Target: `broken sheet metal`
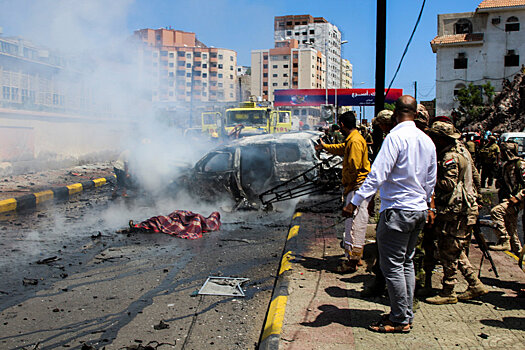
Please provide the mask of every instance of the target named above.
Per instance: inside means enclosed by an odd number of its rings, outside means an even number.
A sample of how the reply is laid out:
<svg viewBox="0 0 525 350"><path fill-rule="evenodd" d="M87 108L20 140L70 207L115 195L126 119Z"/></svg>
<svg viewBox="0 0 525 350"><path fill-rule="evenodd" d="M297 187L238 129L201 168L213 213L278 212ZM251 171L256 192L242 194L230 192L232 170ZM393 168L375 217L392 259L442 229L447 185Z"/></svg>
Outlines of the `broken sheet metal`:
<svg viewBox="0 0 525 350"><path fill-rule="evenodd" d="M200 295L210 295L233 296L245 296L244 292L241 287L241 284L250 280L246 278L220 277L210 276L206 281L201 288L198 293Z"/></svg>
<svg viewBox="0 0 525 350"><path fill-rule="evenodd" d="M207 218L199 214L184 210L177 210L165 216L159 216L153 217L138 224L134 224L130 223L131 230L142 231L146 231L160 233L164 233L176 236L180 238L189 239L196 239L201 238L203 233L213 231L219 230L221 225L220 216L220 212L214 212Z"/></svg>

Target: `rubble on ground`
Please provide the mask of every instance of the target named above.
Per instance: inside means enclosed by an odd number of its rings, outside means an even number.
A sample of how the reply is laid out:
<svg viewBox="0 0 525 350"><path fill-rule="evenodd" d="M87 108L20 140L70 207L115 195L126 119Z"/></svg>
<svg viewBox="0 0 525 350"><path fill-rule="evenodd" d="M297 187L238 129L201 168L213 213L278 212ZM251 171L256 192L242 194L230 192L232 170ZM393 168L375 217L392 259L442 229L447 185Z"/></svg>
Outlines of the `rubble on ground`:
<svg viewBox="0 0 525 350"><path fill-rule="evenodd" d="M487 108L480 115L479 119L468 122L464 125L459 125L457 127L477 130L480 127L485 130L490 130L501 133L506 132L521 131L525 130L525 70L522 68L521 72L516 75L511 83L506 79L503 84L503 90L495 96L492 105Z"/></svg>

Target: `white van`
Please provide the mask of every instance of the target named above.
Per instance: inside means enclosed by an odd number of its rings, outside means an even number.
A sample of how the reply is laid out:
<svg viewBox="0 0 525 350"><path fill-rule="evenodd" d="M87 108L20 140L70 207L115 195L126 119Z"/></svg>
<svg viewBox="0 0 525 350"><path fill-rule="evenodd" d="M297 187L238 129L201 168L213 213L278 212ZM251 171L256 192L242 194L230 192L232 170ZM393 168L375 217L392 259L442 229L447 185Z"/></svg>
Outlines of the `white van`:
<svg viewBox="0 0 525 350"><path fill-rule="evenodd" d="M523 158L525 155L525 132L510 132L506 133L503 133L499 139L503 142L514 142L518 144L518 155Z"/></svg>

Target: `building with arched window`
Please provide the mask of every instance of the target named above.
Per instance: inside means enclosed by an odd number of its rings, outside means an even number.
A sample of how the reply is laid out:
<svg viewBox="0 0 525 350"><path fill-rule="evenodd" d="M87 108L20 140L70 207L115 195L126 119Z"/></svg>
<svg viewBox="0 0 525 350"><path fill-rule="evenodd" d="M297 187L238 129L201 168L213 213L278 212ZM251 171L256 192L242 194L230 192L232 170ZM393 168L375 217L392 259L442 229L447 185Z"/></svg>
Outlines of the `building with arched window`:
<svg viewBox="0 0 525 350"><path fill-rule="evenodd" d="M460 89L471 83L478 85L482 85L489 81L494 87L496 92L501 91L503 81L507 79L512 80L514 75L518 73L525 62L525 29L520 27L520 23L525 22L525 0L485 0L480 3L474 12L446 14L438 15L438 34L431 42L431 47L436 56L436 115L449 115L452 109L459 105L455 97Z"/></svg>

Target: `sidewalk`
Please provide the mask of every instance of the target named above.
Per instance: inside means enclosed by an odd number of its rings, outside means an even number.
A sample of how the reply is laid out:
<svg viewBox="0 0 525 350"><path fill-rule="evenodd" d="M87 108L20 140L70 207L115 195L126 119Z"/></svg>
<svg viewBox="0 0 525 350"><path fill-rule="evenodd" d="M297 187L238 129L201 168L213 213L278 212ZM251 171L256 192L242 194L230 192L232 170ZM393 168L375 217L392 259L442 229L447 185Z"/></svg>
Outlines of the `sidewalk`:
<svg viewBox="0 0 525 350"><path fill-rule="evenodd" d="M421 301L415 317L414 327L409 334L380 334L367 330L368 325L390 310L387 297L366 299L359 297L364 284L372 281L373 275L367 271L367 264L373 264L374 256L372 243L375 238L373 224L367 234L368 243L365 249L365 263L356 273L343 275L332 272L343 255L338 236L345 230L342 223L329 227L340 220L338 204L322 209L317 208L313 198L298 205L298 212L292 222L289 239L286 245L284 262L290 261L289 270L280 274L278 285L281 295L287 295L276 309L283 314L281 329L278 317L268 316L260 348L283 349L373 349L380 347L388 349L486 349L490 348L509 349L525 349L525 299L515 297L518 282L525 283L525 274L520 270L514 257L504 252L491 252L500 276L497 280L487 261L482 264L482 281L490 288L490 293L478 300L450 305L432 305ZM475 268L479 267L481 253L475 244L471 246L470 259ZM433 287L439 287L442 275L439 270L433 275ZM458 291L464 291L467 285L463 278L459 277ZM306 208L309 212L301 212L301 208ZM274 342L267 341L274 336ZM281 272L287 267L281 266Z"/></svg>

